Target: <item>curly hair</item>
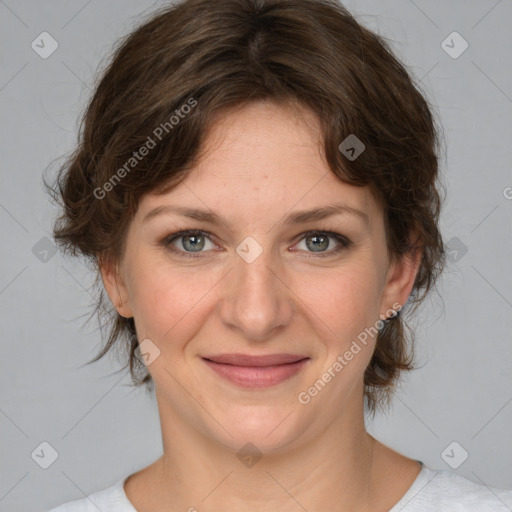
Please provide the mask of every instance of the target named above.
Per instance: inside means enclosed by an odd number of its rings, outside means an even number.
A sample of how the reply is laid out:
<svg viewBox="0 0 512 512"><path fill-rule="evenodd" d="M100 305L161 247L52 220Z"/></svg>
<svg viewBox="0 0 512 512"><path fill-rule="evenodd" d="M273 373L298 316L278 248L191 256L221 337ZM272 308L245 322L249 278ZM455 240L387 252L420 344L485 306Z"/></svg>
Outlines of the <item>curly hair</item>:
<svg viewBox="0 0 512 512"><path fill-rule="evenodd" d="M84 112L76 149L61 165L53 183L44 185L62 210L54 225L54 239L65 252L85 257L95 268L98 286L101 266L105 261L117 262L123 253L127 230L141 199L146 193L165 193L181 182L192 169L212 124L227 111L260 100L298 103L314 112L320 121L327 164L339 179L354 186L368 186L384 212L387 247L391 262L422 249L422 259L406 309L417 309L445 266L445 254L438 224L441 205L438 159L440 138L432 107L422 91L382 37L361 25L342 5L332 0L187 0L158 10L117 43ZM364 376L365 407L371 412L388 404L401 371L413 369L413 334L401 313L385 322L377 337L376 348ZM151 384L152 377L136 355L138 343L134 319L121 317L107 302L104 291L99 285L96 306L101 330L108 330L107 342L91 363L101 358L115 345L120 350L135 385ZM340 143L352 134L365 144L365 150L357 159L349 159L340 151ZM417 240L410 240L412 232L418 233Z"/></svg>

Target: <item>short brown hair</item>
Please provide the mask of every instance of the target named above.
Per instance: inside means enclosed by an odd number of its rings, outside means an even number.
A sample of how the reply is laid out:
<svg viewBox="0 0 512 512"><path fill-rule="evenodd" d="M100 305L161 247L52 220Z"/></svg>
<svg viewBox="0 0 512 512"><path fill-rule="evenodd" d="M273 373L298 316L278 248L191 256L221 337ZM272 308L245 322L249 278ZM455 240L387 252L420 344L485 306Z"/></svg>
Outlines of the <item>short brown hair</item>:
<svg viewBox="0 0 512 512"><path fill-rule="evenodd" d="M54 184L46 187L63 210L54 227L54 238L65 251L86 256L98 271L102 261L117 262L122 254L127 229L142 196L150 192L165 192L182 181L193 167L209 129L220 114L258 100L270 100L280 104L292 101L310 109L318 116L325 144L325 156L331 170L341 181L358 186L368 185L384 212L388 250L391 261L422 248L422 259L409 302L417 308L444 268L444 250L438 224L441 202L439 191L438 160L439 137L429 102L383 38L360 25L345 8L333 0L186 0L157 12L119 42L85 112L76 150L60 168ZM366 407L371 411L388 402L400 371L412 369L412 331L406 332L403 314L386 322L378 334L376 349L364 375ZM134 318L124 319L112 308L105 314L105 293L101 288L95 310L109 332L107 342L93 362L104 356L114 345L123 347L134 385L151 384L152 378L136 356L137 342ZM338 145L352 134L365 144L365 151L353 161L341 153ZM158 126L162 127L158 144L130 169L125 166L135 151L148 142ZM182 108L192 100L196 103L184 116ZM409 238L414 229L419 235L415 241ZM169 120L179 115L179 123Z"/></svg>

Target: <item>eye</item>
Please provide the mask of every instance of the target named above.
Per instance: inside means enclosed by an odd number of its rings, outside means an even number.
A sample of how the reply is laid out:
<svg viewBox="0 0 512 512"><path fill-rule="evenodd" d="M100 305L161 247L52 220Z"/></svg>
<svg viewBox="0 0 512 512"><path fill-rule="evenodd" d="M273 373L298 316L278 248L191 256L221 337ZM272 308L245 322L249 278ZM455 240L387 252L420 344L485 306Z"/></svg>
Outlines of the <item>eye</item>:
<svg viewBox="0 0 512 512"><path fill-rule="evenodd" d="M207 250L214 249L217 247L210 239L207 233L200 231L192 231L189 230L185 231L181 231L173 234L162 241L163 245L168 248L168 249L185 257L197 257L192 253L199 253L204 252L203 249Z"/></svg>
<svg viewBox="0 0 512 512"><path fill-rule="evenodd" d="M301 250L315 254L306 256L307 257L313 257L317 256L322 257L338 253L350 247L351 241L337 233L326 231L311 231L304 234L304 236L296 247Z"/></svg>
<svg viewBox="0 0 512 512"><path fill-rule="evenodd" d="M353 244L350 240L343 236L337 233L329 231L311 231L303 233L299 243L295 245L292 251L298 249L308 254L302 256L307 258L312 257L326 257L334 255L347 249ZM218 248L218 246L211 241L211 234L200 230L183 230L167 236L160 243L167 249L181 257L188 258L197 258L207 251Z"/></svg>

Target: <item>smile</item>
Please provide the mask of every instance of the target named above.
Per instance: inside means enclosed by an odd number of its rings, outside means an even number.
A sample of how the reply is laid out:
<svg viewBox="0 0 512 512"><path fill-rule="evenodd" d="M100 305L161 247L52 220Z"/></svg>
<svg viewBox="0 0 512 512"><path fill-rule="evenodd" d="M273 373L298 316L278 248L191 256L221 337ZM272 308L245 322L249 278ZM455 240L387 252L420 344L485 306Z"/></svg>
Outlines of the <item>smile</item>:
<svg viewBox="0 0 512 512"><path fill-rule="evenodd" d="M264 388L276 385L289 379L301 371L309 359L309 357L286 354L281 354L261 356L248 356L240 354L227 354L219 356L210 356L202 358L206 365L207 365L220 376L226 380L241 387L248 388Z"/></svg>

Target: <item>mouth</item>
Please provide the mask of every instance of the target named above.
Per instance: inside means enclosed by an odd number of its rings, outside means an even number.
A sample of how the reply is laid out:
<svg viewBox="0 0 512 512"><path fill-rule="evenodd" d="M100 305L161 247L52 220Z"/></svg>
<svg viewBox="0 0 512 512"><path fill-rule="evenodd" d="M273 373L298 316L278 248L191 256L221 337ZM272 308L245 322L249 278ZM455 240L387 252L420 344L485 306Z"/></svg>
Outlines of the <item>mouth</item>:
<svg viewBox="0 0 512 512"><path fill-rule="evenodd" d="M301 371L310 358L304 355L290 354L271 354L259 356L251 356L244 354L223 354L202 357L202 361L221 377L230 382L241 387L248 388L264 388L276 385L289 379Z"/></svg>

